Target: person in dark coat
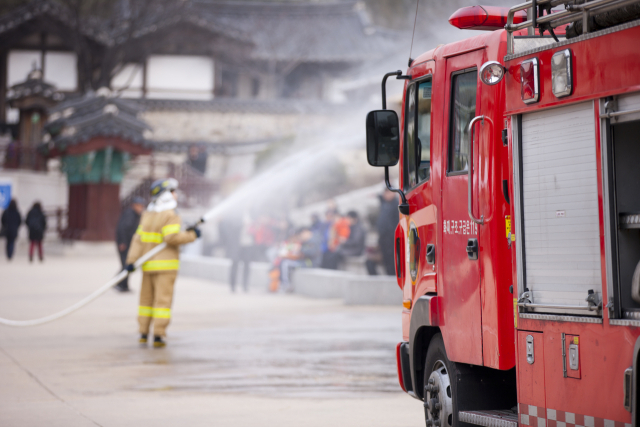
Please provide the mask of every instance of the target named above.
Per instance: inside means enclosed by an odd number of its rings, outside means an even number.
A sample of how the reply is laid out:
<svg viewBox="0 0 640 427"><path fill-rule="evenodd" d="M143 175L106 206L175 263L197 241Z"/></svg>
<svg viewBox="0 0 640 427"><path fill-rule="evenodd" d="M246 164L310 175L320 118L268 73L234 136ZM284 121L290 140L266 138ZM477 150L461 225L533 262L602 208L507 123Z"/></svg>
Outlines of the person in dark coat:
<svg viewBox="0 0 640 427"><path fill-rule="evenodd" d="M46 221L46 217L39 202L36 202L28 213L25 222L26 226L28 227L30 244L29 251L29 261L33 262L33 257L34 247L38 249L39 260L43 262L43 254L42 243L47 226Z"/></svg>
<svg viewBox="0 0 640 427"><path fill-rule="evenodd" d="M340 243L334 252L326 252L323 260L324 268L334 269L338 269L345 257L356 257L361 256L364 252L365 248L366 232L361 223L358 213L354 211L348 212L346 217L349 224L349 234L347 238L344 242Z"/></svg>
<svg viewBox="0 0 640 427"><path fill-rule="evenodd" d="M395 275L394 242L396 228L399 221L398 198L395 193L387 190L380 197L380 210L376 226L378 233L378 243L382 258L382 264L387 275Z"/></svg>
<svg viewBox="0 0 640 427"><path fill-rule="evenodd" d="M116 229L116 243L123 269L126 267L126 259L132 239L139 225L141 215L145 208L145 201L140 197L134 197L132 201L131 206L123 211L119 219ZM121 292L129 292L128 276L114 287Z"/></svg>
<svg viewBox="0 0 640 427"><path fill-rule="evenodd" d="M12 199L7 208L3 213L1 219L2 230L3 230L6 240L6 255L8 260L11 260L13 256L15 245L15 241L18 235L19 228L22 223L22 218L18 209L15 199Z"/></svg>
<svg viewBox="0 0 640 427"><path fill-rule="evenodd" d="M364 254L366 233L360 221L358 213L354 211L349 211L347 215L350 227L350 231L349 236L346 241L338 246L338 252L343 256L355 257Z"/></svg>

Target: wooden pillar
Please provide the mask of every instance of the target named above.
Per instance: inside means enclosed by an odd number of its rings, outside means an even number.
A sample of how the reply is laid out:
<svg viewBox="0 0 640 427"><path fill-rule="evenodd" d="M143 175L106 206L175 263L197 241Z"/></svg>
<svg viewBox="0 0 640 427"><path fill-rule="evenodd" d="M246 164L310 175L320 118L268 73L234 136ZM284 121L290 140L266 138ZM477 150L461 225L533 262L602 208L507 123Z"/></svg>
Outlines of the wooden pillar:
<svg viewBox="0 0 640 427"><path fill-rule="evenodd" d="M146 98L147 96L147 66L148 60L146 57L143 61L142 66L142 98Z"/></svg>
<svg viewBox="0 0 640 427"><path fill-rule="evenodd" d="M6 113L7 115L6 104L7 81L8 75L8 69L7 50L1 50L0 53L0 123L6 123Z"/></svg>

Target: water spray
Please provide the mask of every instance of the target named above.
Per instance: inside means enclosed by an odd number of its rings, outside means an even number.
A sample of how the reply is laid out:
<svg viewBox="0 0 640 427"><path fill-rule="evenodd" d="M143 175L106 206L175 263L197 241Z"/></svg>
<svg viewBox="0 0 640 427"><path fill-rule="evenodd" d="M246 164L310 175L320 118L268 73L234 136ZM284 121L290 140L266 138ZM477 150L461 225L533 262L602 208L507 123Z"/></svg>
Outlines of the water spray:
<svg viewBox="0 0 640 427"><path fill-rule="evenodd" d="M359 135L345 135L344 130L335 134L335 138L330 138L328 144L316 144L289 156L270 168L267 173L259 174L213 208L205 213L190 229L194 228L218 216L232 206L252 197L262 196L270 191L274 191L292 179L291 175L312 170L317 167L321 159L337 147L353 144L363 138ZM19 327L36 326L54 321L72 313L93 301L105 293L111 288L128 276L130 272L125 269L88 296L69 307L61 311L45 317L29 320L13 320L0 318L0 324L8 326ZM134 263L135 269L141 268L142 264L149 260L166 247L166 243L161 243L145 254Z"/></svg>

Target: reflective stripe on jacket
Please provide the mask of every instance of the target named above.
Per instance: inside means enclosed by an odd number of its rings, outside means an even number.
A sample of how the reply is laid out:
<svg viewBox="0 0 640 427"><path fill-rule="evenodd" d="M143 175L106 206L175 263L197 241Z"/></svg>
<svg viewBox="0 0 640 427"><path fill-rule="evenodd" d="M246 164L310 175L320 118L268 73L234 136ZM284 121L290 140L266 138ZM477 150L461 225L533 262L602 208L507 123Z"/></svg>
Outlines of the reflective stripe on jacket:
<svg viewBox="0 0 640 427"><path fill-rule="evenodd" d="M133 236L127 258L127 263L133 263L143 255L162 242L166 242L167 247L157 254L150 260L141 265L144 272L152 272L178 270L179 266L179 245L190 243L196 239L196 235L194 231L181 231L181 220L174 210L170 209L162 212L155 212L145 211L142 215L136 234Z"/></svg>

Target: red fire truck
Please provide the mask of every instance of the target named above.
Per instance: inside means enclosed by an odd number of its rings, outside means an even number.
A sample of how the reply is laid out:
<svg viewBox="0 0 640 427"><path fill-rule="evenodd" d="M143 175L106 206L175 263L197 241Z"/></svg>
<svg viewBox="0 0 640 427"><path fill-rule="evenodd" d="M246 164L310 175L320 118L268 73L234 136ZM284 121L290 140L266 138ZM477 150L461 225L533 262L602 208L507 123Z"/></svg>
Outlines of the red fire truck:
<svg viewBox="0 0 640 427"><path fill-rule="evenodd" d="M400 387L424 404L427 427L446 427L470 424L501 427L529 426L536 427L639 427L638 359L640 348L640 83L640 1L623 0L533 0L508 9L479 6L459 9L449 21L459 28L490 30L471 38L435 48L410 61L408 71L388 73L382 81L383 108L367 115L367 154L370 165L385 167L388 187L401 195L400 222L395 235L396 274L403 293L402 340L396 348ZM386 108L385 82L390 76L405 80L401 114ZM399 164L399 190L389 185L389 167Z"/></svg>

